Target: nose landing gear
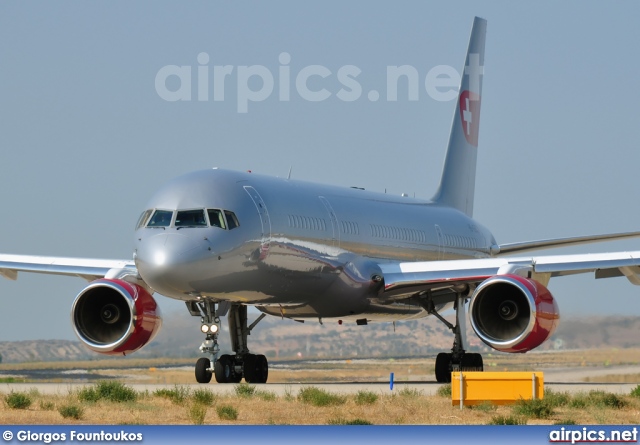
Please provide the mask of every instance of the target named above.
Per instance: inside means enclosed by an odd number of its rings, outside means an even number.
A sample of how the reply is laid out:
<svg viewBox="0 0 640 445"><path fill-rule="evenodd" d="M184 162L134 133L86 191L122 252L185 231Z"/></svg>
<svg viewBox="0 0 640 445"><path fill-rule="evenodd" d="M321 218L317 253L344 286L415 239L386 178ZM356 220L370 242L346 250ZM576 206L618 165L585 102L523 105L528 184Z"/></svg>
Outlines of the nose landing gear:
<svg viewBox="0 0 640 445"><path fill-rule="evenodd" d="M244 378L247 383L266 383L268 376L268 362L265 356L250 353L247 344L247 337L255 326L264 318L266 314L262 314L248 327L247 305L217 303L211 300L206 299L201 301L190 301L186 303L190 313L195 316L200 316L202 322L201 331L207 335L205 340L199 348L202 353L209 354L211 358L203 357L196 362L195 375L197 383L209 383L213 375L218 383L238 383ZM219 352L218 337L220 330L220 316L224 316L227 312L230 337L234 355L225 354L218 357Z"/></svg>

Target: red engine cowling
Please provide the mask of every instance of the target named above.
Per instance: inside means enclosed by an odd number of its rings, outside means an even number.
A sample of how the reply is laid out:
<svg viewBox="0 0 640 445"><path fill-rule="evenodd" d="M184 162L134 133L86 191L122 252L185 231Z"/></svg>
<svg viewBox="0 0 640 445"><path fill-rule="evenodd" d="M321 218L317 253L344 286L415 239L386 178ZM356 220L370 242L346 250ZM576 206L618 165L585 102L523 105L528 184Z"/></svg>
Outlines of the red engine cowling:
<svg viewBox="0 0 640 445"><path fill-rule="evenodd" d="M71 314L73 327L77 336L88 348L96 352L109 355L129 354L139 349L152 340L159 330L162 323L160 309L151 295L142 287L122 280L112 279L99 279L91 283L79 293L73 304Z"/></svg>
<svg viewBox="0 0 640 445"><path fill-rule="evenodd" d="M469 308L471 324L474 330L481 340L494 349L504 352L526 352L535 348L548 339L553 333L559 321L559 311L556 303L548 289L537 281L514 275L498 275L483 281L478 287L472 296Z"/></svg>

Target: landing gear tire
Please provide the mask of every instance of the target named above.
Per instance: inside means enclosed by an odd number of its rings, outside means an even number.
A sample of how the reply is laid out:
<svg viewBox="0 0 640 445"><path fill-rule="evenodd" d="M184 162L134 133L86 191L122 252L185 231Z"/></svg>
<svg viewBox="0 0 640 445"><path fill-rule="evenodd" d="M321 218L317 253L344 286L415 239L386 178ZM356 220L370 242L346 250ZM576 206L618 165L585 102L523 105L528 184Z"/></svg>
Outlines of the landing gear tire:
<svg viewBox="0 0 640 445"><path fill-rule="evenodd" d="M198 359L195 366L195 373L196 381L199 383L205 384L210 382L212 378L212 374L209 370L211 361L207 358L203 357Z"/></svg>
<svg viewBox="0 0 640 445"><path fill-rule="evenodd" d="M475 367L476 365L476 361L477 361L474 353L465 353L462 357L460 363L460 370L463 372L471 372L476 371Z"/></svg>
<svg viewBox="0 0 640 445"><path fill-rule="evenodd" d="M238 374L234 372L232 375L232 377L229 382L230 383L240 383L243 377L242 374Z"/></svg>
<svg viewBox="0 0 640 445"><path fill-rule="evenodd" d="M268 378L268 361L264 355L256 355L256 378L255 383L266 383Z"/></svg>
<svg viewBox="0 0 640 445"><path fill-rule="evenodd" d="M481 354L477 353L465 353L462 358L461 367L463 371L470 372L483 372L483 360Z"/></svg>
<svg viewBox="0 0 640 445"><path fill-rule="evenodd" d="M228 355L223 355L214 363L214 372L217 383L231 383L235 373L233 367L234 364L232 358Z"/></svg>
<svg viewBox="0 0 640 445"><path fill-rule="evenodd" d="M435 367L435 371L436 379L438 383L451 383L451 363L452 353L439 353L436 358Z"/></svg>
<svg viewBox="0 0 640 445"><path fill-rule="evenodd" d="M266 357L262 355L247 354L244 359L243 370L244 378L247 383L266 383L268 376L268 363Z"/></svg>
<svg viewBox="0 0 640 445"><path fill-rule="evenodd" d="M483 360L481 354L477 353L469 353L465 354L468 355L472 356L471 363L472 369L473 367L472 371L479 372L483 372Z"/></svg>
<svg viewBox="0 0 640 445"><path fill-rule="evenodd" d="M252 354L247 354L244 358L243 366L243 370L244 378L247 383L256 383L256 355Z"/></svg>

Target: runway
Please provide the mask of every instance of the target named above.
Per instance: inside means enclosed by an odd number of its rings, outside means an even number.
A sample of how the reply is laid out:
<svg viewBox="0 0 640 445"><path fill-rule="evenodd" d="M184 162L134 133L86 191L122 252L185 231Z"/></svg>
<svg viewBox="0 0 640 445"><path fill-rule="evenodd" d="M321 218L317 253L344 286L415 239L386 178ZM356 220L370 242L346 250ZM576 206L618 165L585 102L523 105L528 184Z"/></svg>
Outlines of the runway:
<svg viewBox="0 0 640 445"><path fill-rule="evenodd" d="M640 374L640 366L622 366L578 368L553 368L544 370L545 388L558 392L578 393L599 390L619 394L629 394L639 383L616 383L584 382L585 378L596 378L600 376L611 375ZM311 386L321 388L334 393L351 394L364 390L371 391L381 394L407 389L416 390L426 395L434 395L442 385L432 381L403 381L395 382L392 390L390 386L390 382L342 382L269 383L256 386L280 396L297 394L301 388ZM93 385L93 382L79 383L6 383L0 384L0 392L7 393L14 391L27 391L35 389L44 394L54 394L65 395L84 387ZM180 384L193 390L205 387L216 394L233 393L235 385L231 384L218 384L213 381L206 385L195 384ZM152 392L162 388L174 388L174 384L159 384L129 383L124 379L127 385L140 392Z"/></svg>

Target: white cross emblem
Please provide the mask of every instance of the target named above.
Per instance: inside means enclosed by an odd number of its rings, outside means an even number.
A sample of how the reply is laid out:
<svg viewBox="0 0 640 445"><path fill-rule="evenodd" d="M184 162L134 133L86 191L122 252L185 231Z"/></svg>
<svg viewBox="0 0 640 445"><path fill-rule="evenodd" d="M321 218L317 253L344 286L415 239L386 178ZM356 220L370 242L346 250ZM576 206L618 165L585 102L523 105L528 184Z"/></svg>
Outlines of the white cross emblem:
<svg viewBox="0 0 640 445"><path fill-rule="evenodd" d="M465 100L465 109L463 109L463 120L466 124L466 134L470 136L470 132L472 120L472 113L470 107L469 99L468 96Z"/></svg>

